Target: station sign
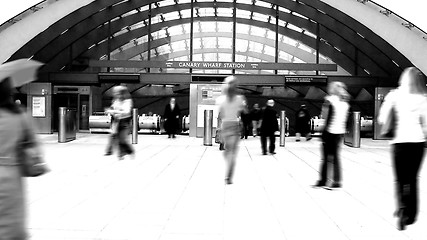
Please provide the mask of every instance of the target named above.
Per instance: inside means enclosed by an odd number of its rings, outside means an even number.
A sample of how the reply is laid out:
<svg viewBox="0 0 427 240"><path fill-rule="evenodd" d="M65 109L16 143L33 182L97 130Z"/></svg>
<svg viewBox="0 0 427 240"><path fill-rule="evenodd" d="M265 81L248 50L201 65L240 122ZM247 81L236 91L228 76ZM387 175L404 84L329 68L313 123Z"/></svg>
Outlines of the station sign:
<svg viewBox="0 0 427 240"><path fill-rule="evenodd" d="M278 63L256 62L226 62L194 61L150 61L128 60L89 60L89 67L111 67L134 68L176 68L199 69L223 69L234 70L232 69L241 70L284 70L307 71L337 71L337 64L326 64L304 63Z"/></svg>

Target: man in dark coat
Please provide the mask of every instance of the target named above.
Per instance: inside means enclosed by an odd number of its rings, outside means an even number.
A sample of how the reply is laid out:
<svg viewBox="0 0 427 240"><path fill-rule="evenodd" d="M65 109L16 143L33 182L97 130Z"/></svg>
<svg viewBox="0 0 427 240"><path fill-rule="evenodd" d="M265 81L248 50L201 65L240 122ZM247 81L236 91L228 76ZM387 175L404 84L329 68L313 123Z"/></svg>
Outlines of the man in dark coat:
<svg viewBox="0 0 427 240"><path fill-rule="evenodd" d="M269 153L271 154L275 154L275 132L279 130L277 116L277 111L273 109L274 104L275 104L274 100L271 99L267 101L267 106L263 109L261 121L261 129L260 127L261 135L261 140L262 154L265 155L267 154L267 138L269 138Z"/></svg>
<svg viewBox="0 0 427 240"><path fill-rule="evenodd" d="M295 127L296 137L296 141L300 141L300 136L305 136L307 141L311 140L310 127L310 120L311 118L309 113L306 107L307 106L303 104L300 108L296 113L295 120L296 118Z"/></svg>
<svg viewBox="0 0 427 240"><path fill-rule="evenodd" d="M168 138L175 138L175 134L176 134L179 128L180 110L179 106L176 103L176 99L171 97L170 102L170 103L166 105L164 113L164 128L168 135Z"/></svg>

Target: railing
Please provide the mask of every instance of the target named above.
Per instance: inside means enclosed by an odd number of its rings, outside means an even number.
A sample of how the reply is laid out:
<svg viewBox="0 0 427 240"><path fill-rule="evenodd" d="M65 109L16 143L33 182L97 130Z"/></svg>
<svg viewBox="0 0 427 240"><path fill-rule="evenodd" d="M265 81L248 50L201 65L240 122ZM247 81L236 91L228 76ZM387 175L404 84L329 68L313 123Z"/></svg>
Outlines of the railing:
<svg viewBox="0 0 427 240"><path fill-rule="evenodd" d="M414 24L406 19L400 16L394 12L375 2L370 0L355 0L358 2L368 6L369 7L376 9L380 13L388 17L392 18L396 21L401 23L402 26L407 28L427 41L427 32L418 27Z"/></svg>
<svg viewBox="0 0 427 240"><path fill-rule="evenodd" d="M0 25L0 32L4 31L4 30L23 19L28 16L51 4L60 0L44 0L32 6L13 17L8 20Z"/></svg>

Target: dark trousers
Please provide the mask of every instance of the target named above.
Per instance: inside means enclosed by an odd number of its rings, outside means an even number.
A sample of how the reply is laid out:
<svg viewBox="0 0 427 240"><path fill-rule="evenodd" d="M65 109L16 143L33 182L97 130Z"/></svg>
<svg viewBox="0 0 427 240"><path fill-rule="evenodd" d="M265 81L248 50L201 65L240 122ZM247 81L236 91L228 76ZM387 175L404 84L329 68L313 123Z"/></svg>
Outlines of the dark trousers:
<svg viewBox="0 0 427 240"><path fill-rule="evenodd" d="M267 151L267 137L269 140L269 152L272 153L275 151L275 135L273 134L275 133L267 135L261 134L261 143L262 153L266 153Z"/></svg>
<svg viewBox="0 0 427 240"><path fill-rule="evenodd" d="M327 179L328 167L331 163L333 167L333 179L335 183L341 183L341 174L339 154L339 148L342 141L342 134L332 134L328 132L324 132L322 135L322 139L323 155L321 170L320 175L320 180L319 180L322 184L326 184Z"/></svg>
<svg viewBox="0 0 427 240"><path fill-rule="evenodd" d="M424 143L395 143L393 151L393 164L396 183L396 191L398 210L403 211L402 214L408 218L410 222L415 222L418 212L418 175L424 154Z"/></svg>

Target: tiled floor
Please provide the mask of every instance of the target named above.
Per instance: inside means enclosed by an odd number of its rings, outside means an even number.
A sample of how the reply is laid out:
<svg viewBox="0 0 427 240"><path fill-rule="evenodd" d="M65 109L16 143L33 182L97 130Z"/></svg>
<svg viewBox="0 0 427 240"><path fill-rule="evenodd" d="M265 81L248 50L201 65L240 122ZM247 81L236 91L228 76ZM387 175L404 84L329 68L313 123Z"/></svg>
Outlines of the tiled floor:
<svg viewBox="0 0 427 240"><path fill-rule="evenodd" d="M395 230L396 220L393 216L395 204L392 173L387 142L362 139L361 148L342 147L343 189L333 191L311 187L317 179L320 160L320 143L318 138L297 143L292 137L286 139L285 147L280 147L277 137L277 155L262 156L258 137L241 141L234 184L225 186L223 178L225 168L222 152L218 150L218 145L204 146L203 139L179 136L175 139L169 139L164 135L139 135L135 158L120 161L114 156L104 157L103 153L108 135L104 134L83 134L77 134L77 139L67 143L57 143L57 135L40 135L44 147L46 159L52 171L45 176L27 179L29 217L29 230L32 240L56 240L60 239L89 240L101 239L110 240L184 240L291 239L427 239L426 189L427 185L426 178L420 178L421 201L419 221L404 231ZM425 167L420 175L425 176Z"/></svg>

